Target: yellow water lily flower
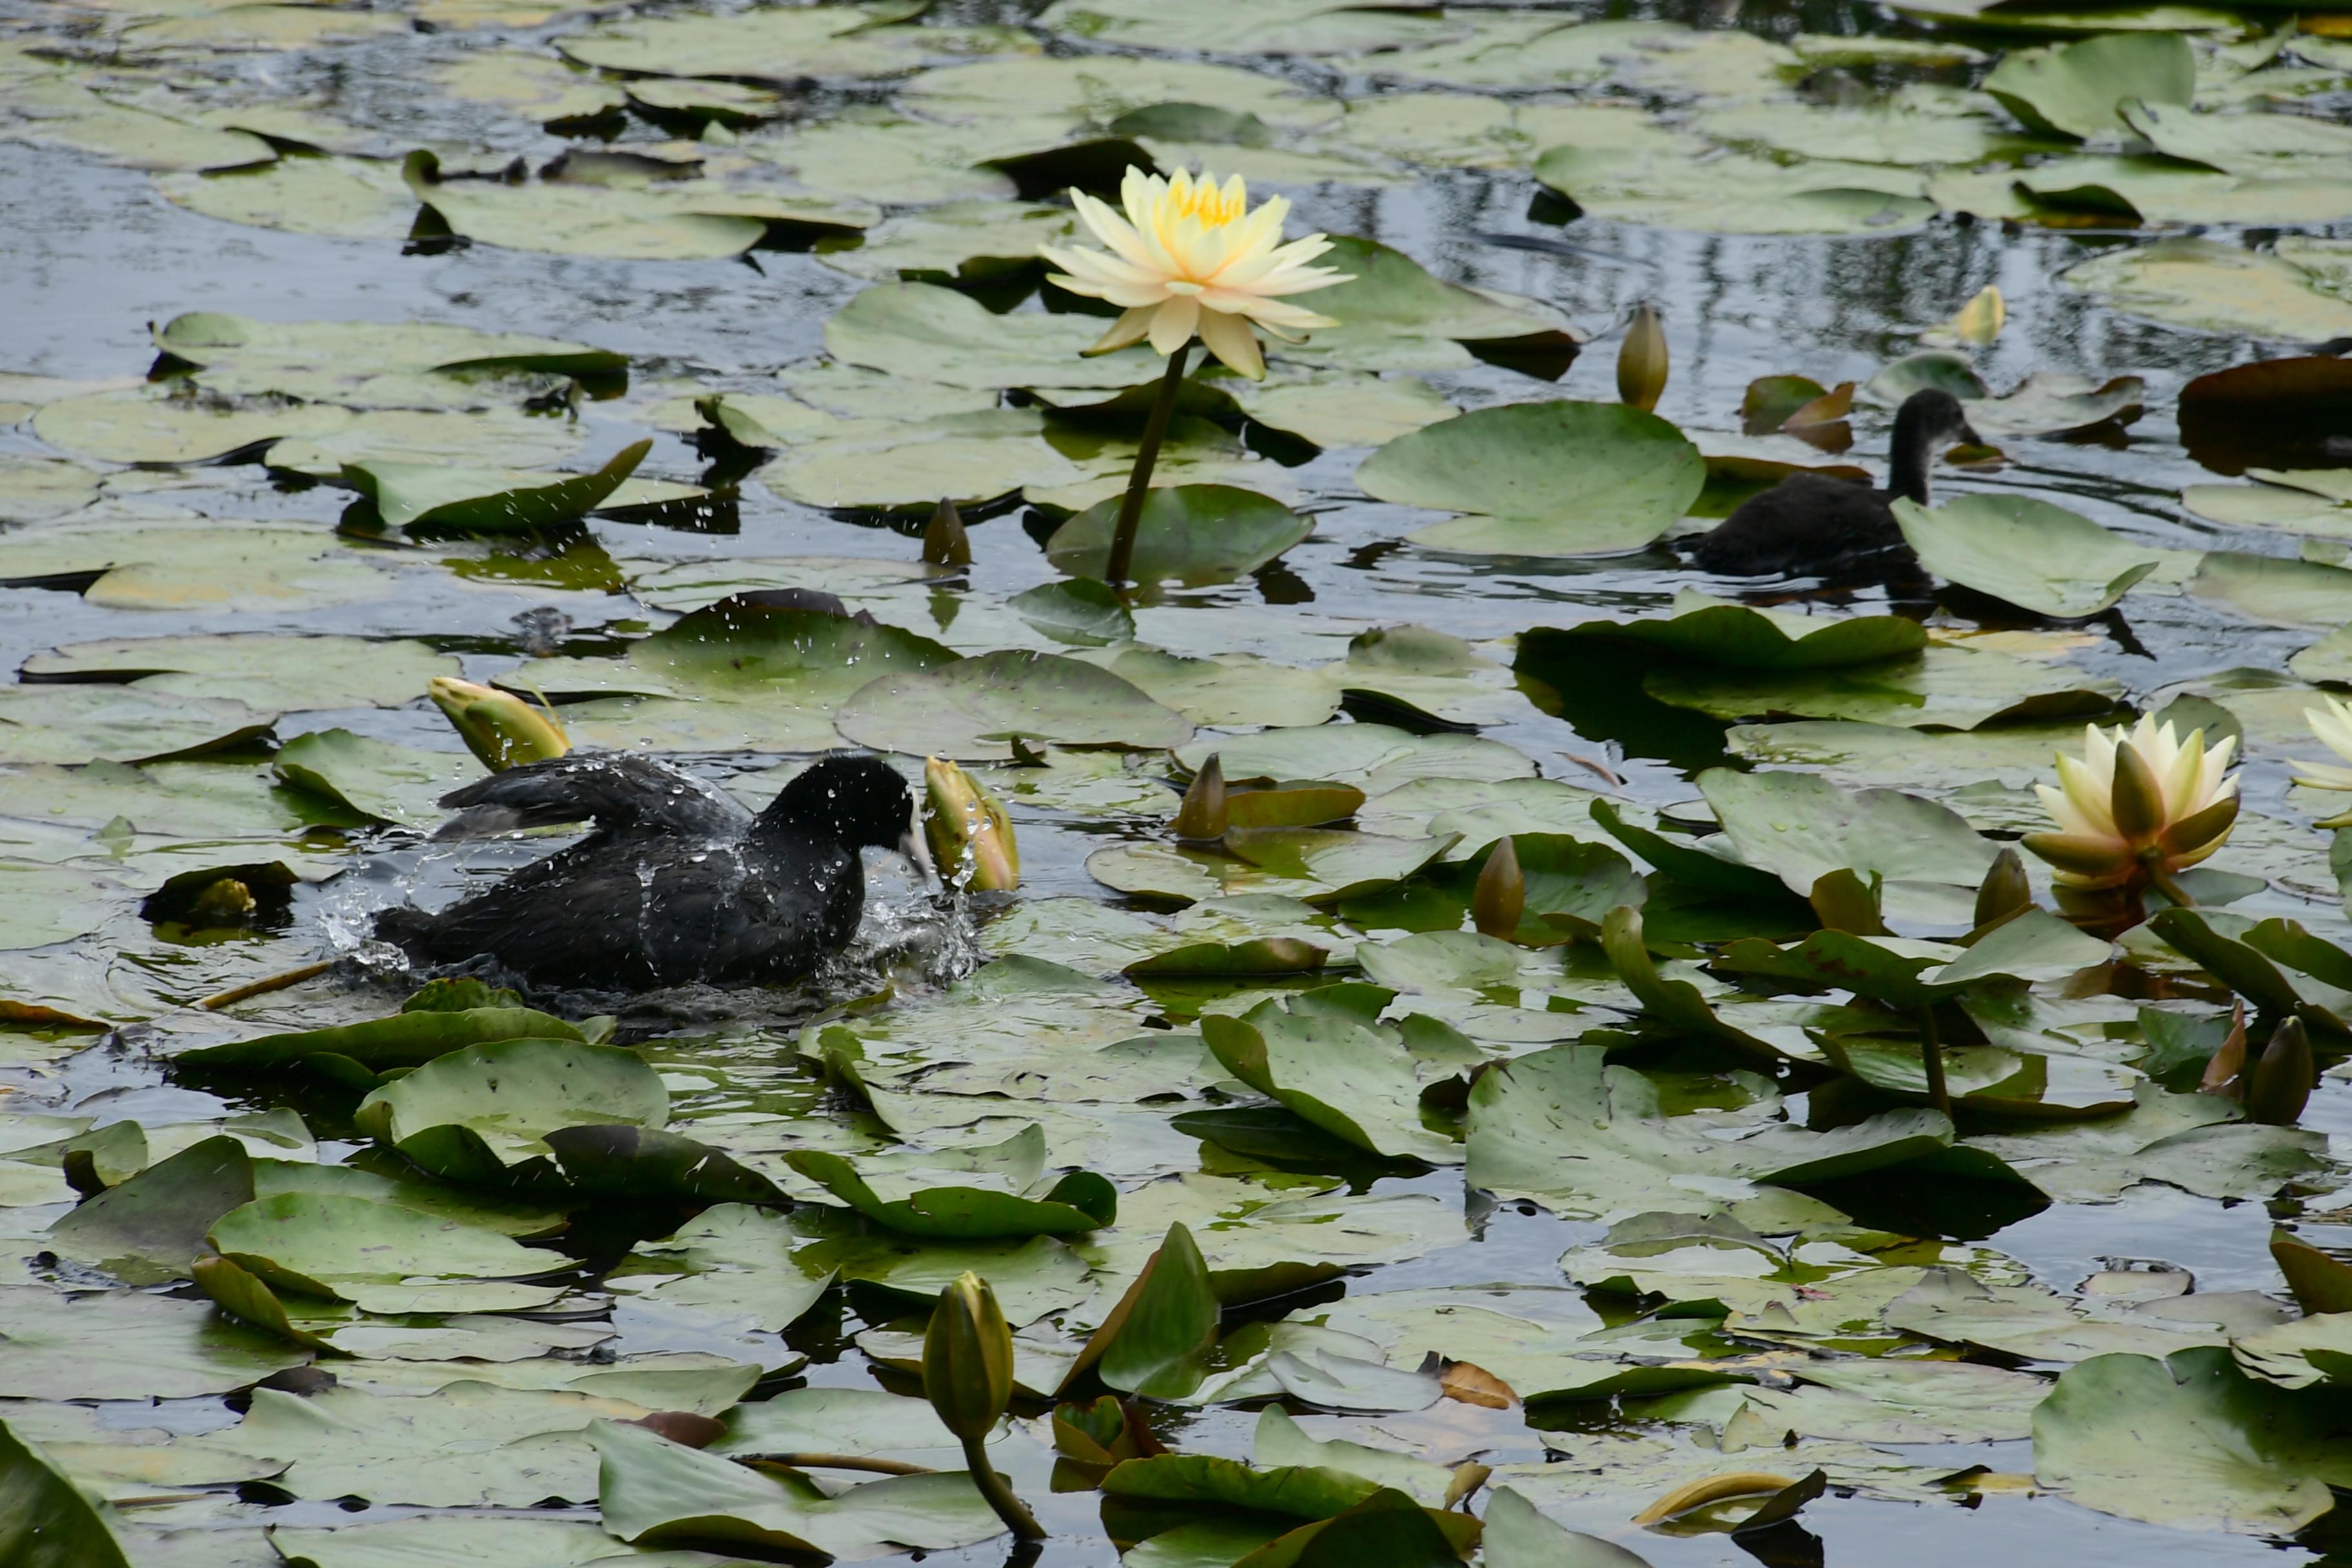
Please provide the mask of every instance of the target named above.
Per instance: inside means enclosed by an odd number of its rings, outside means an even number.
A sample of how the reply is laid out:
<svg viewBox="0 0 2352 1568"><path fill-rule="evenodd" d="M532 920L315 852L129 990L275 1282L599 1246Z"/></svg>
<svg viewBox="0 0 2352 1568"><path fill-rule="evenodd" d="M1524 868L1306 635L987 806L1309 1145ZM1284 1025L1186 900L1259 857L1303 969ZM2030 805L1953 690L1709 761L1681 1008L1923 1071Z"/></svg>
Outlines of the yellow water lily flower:
<svg viewBox="0 0 2352 1568"><path fill-rule="evenodd" d="M1350 280L1353 276L1307 265L1332 247L1320 233L1284 245L1280 237L1291 203L1277 196L1249 211L1244 181L1236 174L1220 185L1205 169L1198 178L1182 170L1166 180L1130 166L1121 187L1122 216L1105 203L1075 189L1070 197L1080 217L1108 252L1043 244L1039 253L1058 269L1051 280L1072 292L1119 305L1125 312L1087 353L1105 353L1149 339L1157 353L1171 356L1196 334L1220 361L1251 380L1263 379L1264 363L1255 327L1286 340L1298 331L1338 325L1336 321L1285 302L1283 298Z"/></svg>
<svg viewBox="0 0 2352 1568"><path fill-rule="evenodd" d="M2238 781L2227 773L2236 741L2229 736L2208 749L2201 729L2180 740L2171 725L2144 715L2133 729L2086 727L2084 757L2058 756L2059 786L2037 785L2037 793L2061 831L2025 836L2023 846L2053 867L2053 881L2067 889L2095 889L2147 885L2209 857L2226 840L2239 809Z"/></svg>
<svg viewBox="0 0 2352 1568"><path fill-rule="evenodd" d="M2322 695L2323 707L2305 708L2305 716L2308 727L2319 740L2346 762L2352 763L2352 706L2338 699ZM2293 782L2310 787L2336 791L2352 791L2352 767L2300 763Z"/></svg>

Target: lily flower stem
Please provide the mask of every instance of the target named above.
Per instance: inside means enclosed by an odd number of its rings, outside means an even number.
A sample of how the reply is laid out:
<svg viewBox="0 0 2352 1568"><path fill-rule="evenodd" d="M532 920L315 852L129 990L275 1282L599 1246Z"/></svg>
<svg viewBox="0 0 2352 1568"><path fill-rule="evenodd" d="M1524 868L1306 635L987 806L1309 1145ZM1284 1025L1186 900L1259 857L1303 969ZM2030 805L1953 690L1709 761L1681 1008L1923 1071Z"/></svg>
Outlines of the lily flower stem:
<svg viewBox="0 0 2352 1568"><path fill-rule="evenodd" d="M2195 907L2196 900L2185 890L2172 876L2159 866L2152 864L2147 867L2150 881L2157 890L2176 906L2186 909Z"/></svg>
<svg viewBox="0 0 2352 1568"><path fill-rule="evenodd" d="M1933 1005L1921 1009L1919 1016L1922 1058L1928 1093L1933 1108L1949 1117L1951 1107Z"/></svg>
<svg viewBox="0 0 2352 1568"><path fill-rule="evenodd" d="M1189 342L1170 356L1167 370L1148 421L1127 491L1118 512L1106 568L1106 581L1115 589L1123 588L1128 582L1140 515L1159 453L1172 418L1191 349Z"/></svg>
<svg viewBox="0 0 2352 1568"><path fill-rule="evenodd" d="M1025 1505L1013 1492L1008 1480L993 1468L984 1449L984 1440L976 1436L963 1439L961 1445L971 1479L985 1500L1019 1541L1043 1541L1047 1535Z"/></svg>

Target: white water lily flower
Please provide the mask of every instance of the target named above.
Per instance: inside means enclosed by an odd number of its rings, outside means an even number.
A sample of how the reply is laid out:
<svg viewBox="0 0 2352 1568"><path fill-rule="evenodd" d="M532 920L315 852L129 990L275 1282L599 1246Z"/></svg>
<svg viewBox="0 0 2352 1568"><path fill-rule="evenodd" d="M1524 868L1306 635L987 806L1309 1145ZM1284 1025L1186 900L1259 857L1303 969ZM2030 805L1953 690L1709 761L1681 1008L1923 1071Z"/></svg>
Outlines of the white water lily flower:
<svg viewBox="0 0 2352 1568"><path fill-rule="evenodd" d="M2352 763L2352 706L2335 697L2322 696L2324 706L2305 709L2305 720L2315 735L2338 756ZM2336 791L2352 791L2352 768L2323 764L2302 764L2294 775L2294 783L2315 788Z"/></svg>
<svg viewBox="0 0 2352 1568"><path fill-rule="evenodd" d="M1125 312L1087 353L1105 353L1148 339L1161 355L1172 355L1197 334L1215 358L1254 381L1265 375L1255 327L1286 340L1298 331L1338 325L1333 320L1285 302L1283 298L1350 280L1353 276L1307 265L1331 247L1320 233L1284 245L1280 237L1291 203L1277 196L1249 212L1244 178L1235 174L1221 186L1205 170L1197 179L1182 170L1168 180L1130 166L1121 187L1124 216L1101 201L1074 189L1072 205L1108 252L1042 245L1040 254L1060 270L1051 280L1072 292L1120 305Z"/></svg>
<svg viewBox="0 0 2352 1568"><path fill-rule="evenodd" d="M2238 810L2238 782L2227 773L2236 740L2228 737L2208 749L2202 729L2178 739L2172 725L2145 715L2133 729L2086 727L2084 757L2058 756L2059 787L2037 785L2037 793L2061 831L2025 836L2024 846L2053 866L2055 882L2078 889L2109 889L2196 864L2212 854L2227 837Z"/></svg>

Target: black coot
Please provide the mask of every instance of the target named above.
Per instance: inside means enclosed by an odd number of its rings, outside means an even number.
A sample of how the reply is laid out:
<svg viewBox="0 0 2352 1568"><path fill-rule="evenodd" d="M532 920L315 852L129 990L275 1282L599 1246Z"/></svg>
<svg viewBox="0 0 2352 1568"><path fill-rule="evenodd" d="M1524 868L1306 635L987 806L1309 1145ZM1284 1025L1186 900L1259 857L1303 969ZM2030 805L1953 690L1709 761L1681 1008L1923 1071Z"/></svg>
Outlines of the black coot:
<svg viewBox="0 0 2352 1568"><path fill-rule="evenodd" d="M1885 490L1812 473L1797 473L1740 504L1722 523L1693 542L1691 557L1702 569L1723 575L1831 574L1905 548L1904 539L1890 505L1897 498L1927 504L1928 477L1937 451L1954 441L1979 442L1960 403L1947 392L1922 389L1907 397L1898 409L1890 446L1889 484Z"/></svg>
<svg viewBox="0 0 2352 1568"><path fill-rule="evenodd" d="M456 963L485 954L534 984L611 991L688 984L772 984L801 979L855 935L866 899L861 847L893 847L925 865L911 790L898 773L876 756L828 754L794 777L757 816L719 789L668 764L636 755L577 753L503 771L443 797L442 805L509 827L593 820L588 837L436 914L403 906L380 914L375 933L424 962Z"/></svg>

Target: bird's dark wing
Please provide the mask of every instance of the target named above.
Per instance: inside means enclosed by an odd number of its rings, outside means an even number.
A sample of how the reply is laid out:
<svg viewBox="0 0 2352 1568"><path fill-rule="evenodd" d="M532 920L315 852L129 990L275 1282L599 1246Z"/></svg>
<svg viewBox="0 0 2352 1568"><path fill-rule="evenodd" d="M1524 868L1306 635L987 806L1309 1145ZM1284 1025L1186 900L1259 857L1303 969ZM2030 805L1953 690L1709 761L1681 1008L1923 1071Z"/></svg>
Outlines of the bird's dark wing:
<svg viewBox="0 0 2352 1568"><path fill-rule="evenodd" d="M1864 486L1814 474L1799 473L1741 503L1723 523L1691 544L1692 560L1703 569L1725 575L1823 573L1901 546L1904 538L1885 498Z"/></svg>
<svg viewBox="0 0 2352 1568"><path fill-rule="evenodd" d="M470 824L518 827L593 821L603 835L614 837L671 835L700 840L730 839L745 832L752 819L749 811L724 791L674 766L647 757L620 752L572 753L499 772L440 798L443 807L467 812Z"/></svg>
<svg viewBox="0 0 2352 1568"><path fill-rule="evenodd" d="M848 851L795 851L772 858L734 845L687 841L591 839L522 868L494 887L436 914L388 910L377 931L419 957L451 963L486 953L537 983L614 991L704 980L720 984L781 983L803 976L854 933L863 900L862 868Z"/></svg>

